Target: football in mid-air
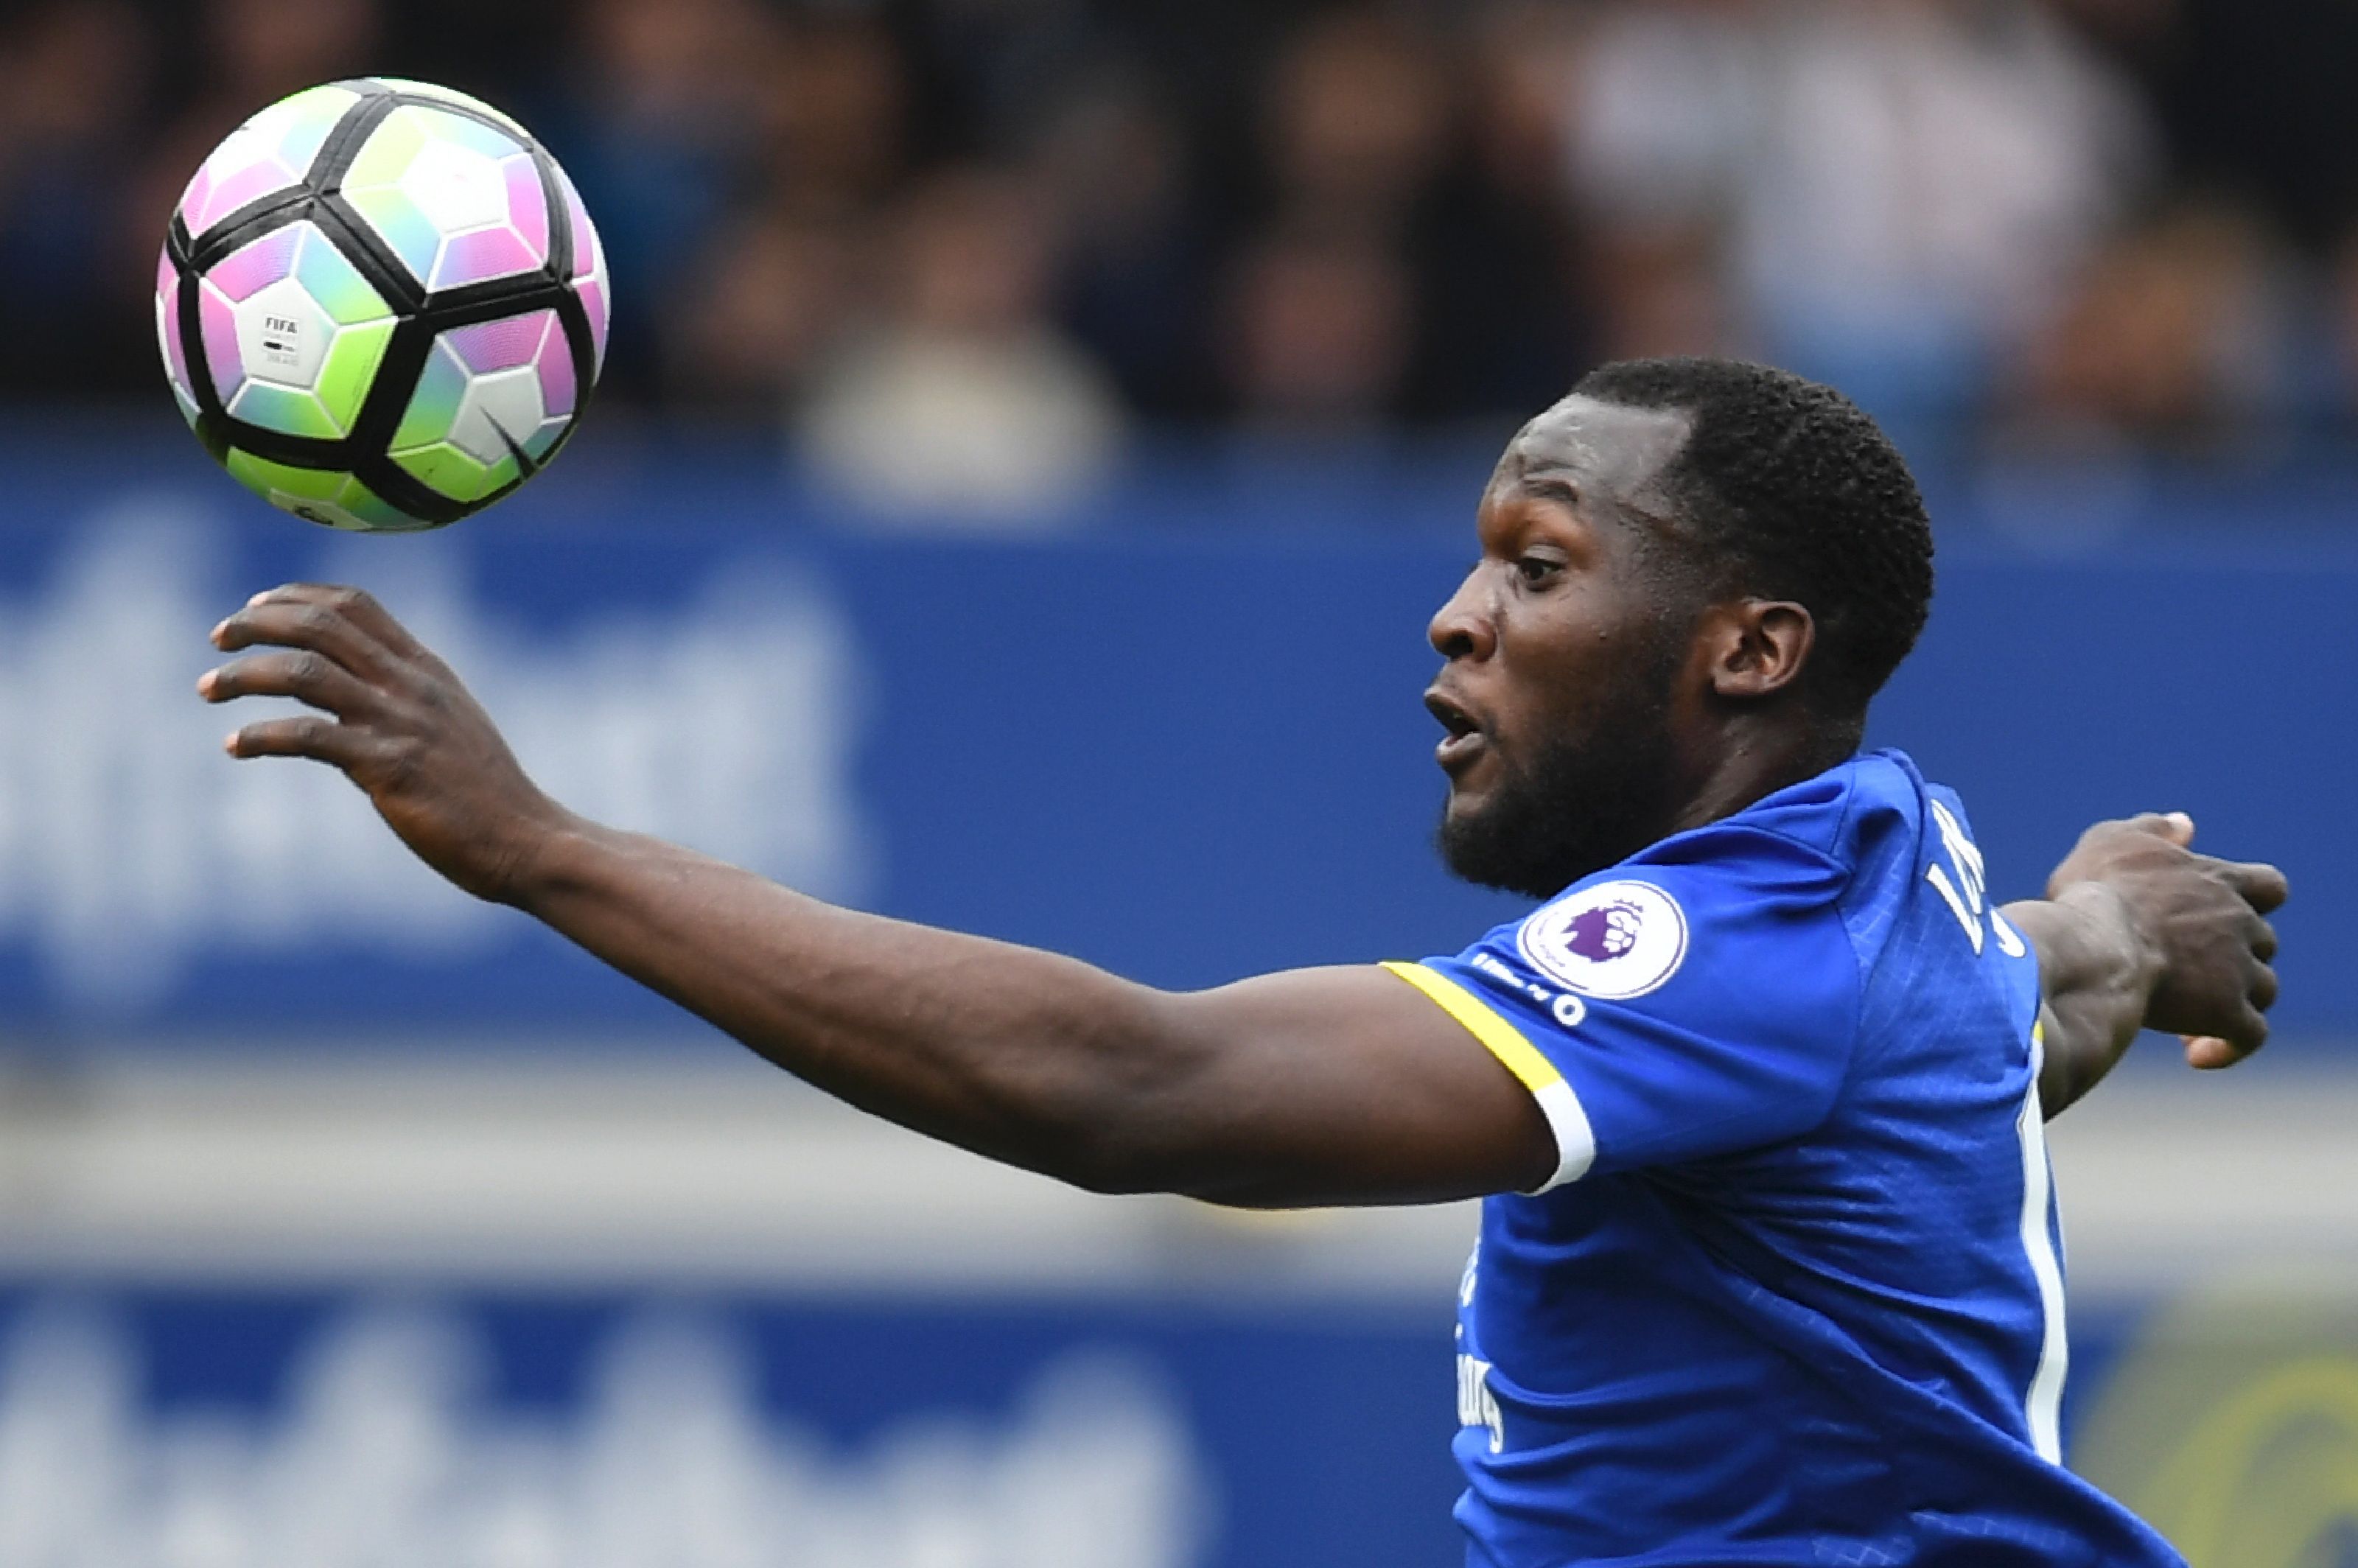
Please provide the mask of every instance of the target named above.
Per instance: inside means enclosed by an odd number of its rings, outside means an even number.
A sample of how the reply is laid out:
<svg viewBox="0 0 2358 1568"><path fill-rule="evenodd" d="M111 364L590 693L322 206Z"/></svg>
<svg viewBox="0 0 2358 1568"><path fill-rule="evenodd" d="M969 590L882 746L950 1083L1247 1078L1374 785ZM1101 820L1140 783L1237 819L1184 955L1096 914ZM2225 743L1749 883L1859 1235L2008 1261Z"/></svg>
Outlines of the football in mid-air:
<svg viewBox="0 0 2358 1568"><path fill-rule="evenodd" d="M182 412L208 449L240 481L272 503L319 524L366 532L442 526L499 500L546 465L572 431L599 373L607 332L609 286L600 245L575 188L551 157L514 119L462 92L380 77L311 87L261 111L233 133L200 167L174 211L157 274L157 324L167 374Z"/></svg>

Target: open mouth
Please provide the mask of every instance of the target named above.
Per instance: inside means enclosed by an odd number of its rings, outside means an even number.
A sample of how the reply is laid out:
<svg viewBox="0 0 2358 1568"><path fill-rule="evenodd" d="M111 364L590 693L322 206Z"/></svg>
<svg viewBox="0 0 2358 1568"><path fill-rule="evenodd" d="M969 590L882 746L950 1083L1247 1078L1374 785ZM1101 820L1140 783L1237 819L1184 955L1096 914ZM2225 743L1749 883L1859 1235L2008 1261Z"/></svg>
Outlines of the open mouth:
<svg viewBox="0 0 2358 1568"><path fill-rule="evenodd" d="M1446 731L1435 752L1436 762L1446 771L1455 771L1472 758L1486 743L1486 737L1478 720L1471 713L1435 688L1425 693L1423 703Z"/></svg>

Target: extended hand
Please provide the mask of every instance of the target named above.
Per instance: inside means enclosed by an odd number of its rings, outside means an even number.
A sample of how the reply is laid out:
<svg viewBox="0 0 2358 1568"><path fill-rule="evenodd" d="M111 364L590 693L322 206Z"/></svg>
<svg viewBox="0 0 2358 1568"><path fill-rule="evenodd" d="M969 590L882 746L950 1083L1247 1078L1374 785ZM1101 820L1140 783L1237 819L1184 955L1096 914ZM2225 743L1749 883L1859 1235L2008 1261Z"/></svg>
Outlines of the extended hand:
<svg viewBox="0 0 2358 1568"><path fill-rule="evenodd" d="M485 712L445 664L418 643L368 594L347 587L295 584L260 593L213 629L211 641L225 653L263 645L286 650L236 658L200 677L198 691L210 703L253 696L292 697L322 713L261 720L238 730L224 743L233 757L308 757L340 768L366 794L387 824L427 864L468 892L496 902L509 899L519 870L566 814L531 783Z"/></svg>
<svg viewBox="0 0 2358 1568"><path fill-rule="evenodd" d="M2190 851L2194 825L2184 814L2147 815L2091 827L2049 880L2048 897L2057 899L2079 883L2101 883L2120 897L2132 925L2159 961L2160 972L2143 1021L2145 1026L2184 1037L2189 1064L2204 1069L2230 1066L2260 1047L2268 1033L2265 1012L2277 995L2277 979L2270 965L2278 943L2266 915L2285 902L2288 889L2284 874L2271 864L2230 862Z"/></svg>

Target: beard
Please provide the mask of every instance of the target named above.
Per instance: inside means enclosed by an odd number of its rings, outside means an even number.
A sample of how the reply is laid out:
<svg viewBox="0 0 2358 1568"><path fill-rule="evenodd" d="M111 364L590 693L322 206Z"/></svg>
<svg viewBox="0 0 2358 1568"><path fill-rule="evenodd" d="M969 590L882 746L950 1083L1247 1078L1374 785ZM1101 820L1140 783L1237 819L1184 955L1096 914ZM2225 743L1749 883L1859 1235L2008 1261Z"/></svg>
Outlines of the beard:
<svg viewBox="0 0 2358 1568"><path fill-rule="evenodd" d="M1466 881L1535 899L1546 899L1595 871L1614 864L1660 838L1675 807L1676 750L1669 724L1670 696L1681 650L1675 646L1658 650L1645 678L1627 681L1576 733L1555 733L1524 757L1497 754L1501 778L1489 801L1475 812L1444 813L1434 845L1450 872Z"/></svg>

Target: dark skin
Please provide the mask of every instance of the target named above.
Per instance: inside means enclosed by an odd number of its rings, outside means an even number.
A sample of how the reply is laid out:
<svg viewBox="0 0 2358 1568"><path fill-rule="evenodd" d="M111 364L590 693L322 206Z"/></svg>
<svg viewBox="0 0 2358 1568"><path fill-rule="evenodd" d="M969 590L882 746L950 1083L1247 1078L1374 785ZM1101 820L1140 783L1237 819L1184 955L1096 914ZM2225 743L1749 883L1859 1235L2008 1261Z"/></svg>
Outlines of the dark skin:
<svg viewBox="0 0 2358 1568"><path fill-rule="evenodd" d="M207 701L292 696L319 712L250 723L228 739L233 757L308 757L342 769L419 858L467 892L521 909L817 1087L917 1131L1098 1191L1167 1191L1254 1206L1422 1203L1535 1187L1554 1171L1555 1143L1532 1098L1459 1024L1399 979L1374 966L1285 970L1195 993L1159 991L1060 956L834 907L678 847L580 819L536 789L457 676L364 593L295 584L259 594L213 631L229 661L199 682ZM1508 772L1544 737L1587 734L1598 710L1584 695L1617 677L1634 643L1663 634L1661 597L1643 565L1667 506L1659 478L1685 438L1684 418L1574 398L1540 416L1513 443L1479 506L1480 562L1432 624L1445 665L1431 697L1453 735L1441 747L1453 814L1477 823ZM2093 828L2039 903L2008 909L2050 968L2050 1114L2103 1075L2142 1023L2217 1039L2220 1061L2257 1047L2274 984L2265 921L2282 879L2192 855L2174 824L2156 819ZM1691 608L1668 705L1672 779L1649 838L1716 818L1827 766L1844 752L1801 702L1814 626L1801 605L1730 597Z"/></svg>

